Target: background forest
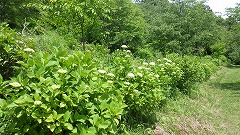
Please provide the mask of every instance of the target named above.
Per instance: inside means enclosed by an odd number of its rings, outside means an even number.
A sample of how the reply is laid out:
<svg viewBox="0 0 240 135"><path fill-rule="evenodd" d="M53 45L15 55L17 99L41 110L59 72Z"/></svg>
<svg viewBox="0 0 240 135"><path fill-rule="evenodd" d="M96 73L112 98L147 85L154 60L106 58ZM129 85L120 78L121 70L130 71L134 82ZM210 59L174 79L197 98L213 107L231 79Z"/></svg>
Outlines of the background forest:
<svg viewBox="0 0 240 135"><path fill-rule="evenodd" d="M227 9L227 19L216 15L204 1L190 0L134 0L43 0L2 0L0 4L1 14L0 32L0 116L2 123L0 123L0 133L40 134L106 134L127 133L127 125L149 121L148 117L156 110L163 107L169 99L175 99L182 94L191 95L195 91L198 84L206 80L217 70L217 66L229 64L240 64L240 3L236 4L236 7Z"/></svg>

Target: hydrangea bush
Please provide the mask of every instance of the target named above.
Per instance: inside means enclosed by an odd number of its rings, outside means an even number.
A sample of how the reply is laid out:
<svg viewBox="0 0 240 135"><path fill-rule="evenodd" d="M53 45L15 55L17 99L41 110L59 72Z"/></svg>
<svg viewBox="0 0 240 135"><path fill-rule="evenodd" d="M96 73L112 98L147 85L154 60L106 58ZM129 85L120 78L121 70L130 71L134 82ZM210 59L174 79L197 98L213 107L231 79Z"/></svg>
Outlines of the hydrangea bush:
<svg viewBox="0 0 240 135"><path fill-rule="evenodd" d="M207 79L214 70L214 66L207 63L202 63L199 59L186 56L182 57L175 54L169 55L165 58L160 58L153 61L147 61L140 59L134 58L131 52L125 44L121 49L114 52L110 55L106 55L108 59L102 57L92 58L90 51L84 53L76 51L71 52L60 48L53 49L51 54L44 52L37 52L30 48L21 49L25 60L16 62L21 65L18 76L8 81L3 81L0 77L0 117L2 122L0 124L0 133L21 134L102 134L116 134L120 128L124 125L123 117L138 117L152 112L160 107L168 98L172 98L180 92L186 93L190 93L188 88L197 83Z"/></svg>

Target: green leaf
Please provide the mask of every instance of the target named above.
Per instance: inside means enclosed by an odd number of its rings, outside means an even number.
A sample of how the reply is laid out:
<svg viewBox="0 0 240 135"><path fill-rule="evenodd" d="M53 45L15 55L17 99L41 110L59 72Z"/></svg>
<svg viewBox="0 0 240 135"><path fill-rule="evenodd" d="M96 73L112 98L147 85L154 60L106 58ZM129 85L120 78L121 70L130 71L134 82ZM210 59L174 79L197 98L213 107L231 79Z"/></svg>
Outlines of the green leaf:
<svg viewBox="0 0 240 135"><path fill-rule="evenodd" d="M71 131L72 129L73 131L73 127L72 124L68 123L64 123L64 125L67 129Z"/></svg>
<svg viewBox="0 0 240 135"><path fill-rule="evenodd" d="M104 121L96 126L98 126L98 128L102 129L100 128L105 129L112 123L110 121L106 120Z"/></svg>
<svg viewBox="0 0 240 135"><path fill-rule="evenodd" d="M3 78L1 74L0 75L0 83L4 82L3 81Z"/></svg>
<svg viewBox="0 0 240 135"><path fill-rule="evenodd" d="M80 115L77 111L74 116L74 120L77 121L84 123L87 119L87 116L83 115Z"/></svg>
<svg viewBox="0 0 240 135"><path fill-rule="evenodd" d="M47 126L50 130L51 132L55 132L54 131L56 127L54 124L51 124Z"/></svg>
<svg viewBox="0 0 240 135"><path fill-rule="evenodd" d="M50 61L44 66L47 67L55 65L58 65L58 62L56 61Z"/></svg>
<svg viewBox="0 0 240 135"><path fill-rule="evenodd" d="M107 100L103 100L103 102L102 100L100 106L99 106L101 111L102 111L110 106L109 105L107 102Z"/></svg>
<svg viewBox="0 0 240 135"><path fill-rule="evenodd" d="M7 106L7 108L11 108L19 106L13 102Z"/></svg>
<svg viewBox="0 0 240 135"><path fill-rule="evenodd" d="M95 125L98 119L99 119L99 115L97 114L95 114L91 116L89 120L89 122L93 125Z"/></svg>
<svg viewBox="0 0 240 135"><path fill-rule="evenodd" d="M97 133L97 131L95 127L90 127L89 129L88 127L87 134L90 135L96 135Z"/></svg>
<svg viewBox="0 0 240 135"><path fill-rule="evenodd" d="M5 100L0 98L0 108L4 107L7 103Z"/></svg>
<svg viewBox="0 0 240 135"><path fill-rule="evenodd" d="M51 123L49 122L54 122L54 119L52 114L50 114L45 121Z"/></svg>
<svg viewBox="0 0 240 135"><path fill-rule="evenodd" d="M16 100L15 99L14 103L18 104L31 103L35 101L27 94L25 94L21 96Z"/></svg>
<svg viewBox="0 0 240 135"><path fill-rule="evenodd" d="M71 116L71 112L70 111L66 111L63 117L64 118L64 122L67 122Z"/></svg>

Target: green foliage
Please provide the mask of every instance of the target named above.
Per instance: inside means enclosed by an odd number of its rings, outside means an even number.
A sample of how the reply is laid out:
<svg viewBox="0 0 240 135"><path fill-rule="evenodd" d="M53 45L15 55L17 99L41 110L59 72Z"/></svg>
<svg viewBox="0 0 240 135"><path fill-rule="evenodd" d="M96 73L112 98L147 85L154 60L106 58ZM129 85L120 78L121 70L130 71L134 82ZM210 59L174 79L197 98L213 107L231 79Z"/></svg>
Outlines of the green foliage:
<svg viewBox="0 0 240 135"><path fill-rule="evenodd" d="M183 74L181 78L177 83L177 88L179 88L183 93L187 94L191 94L193 89L198 83L208 79L211 75L213 73L217 70L217 68L215 64L210 61L204 62L205 60L204 58L202 59L198 57L194 56L180 56L176 54L171 54L166 56L167 58L172 59L183 72Z"/></svg>
<svg viewBox="0 0 240 135"><path fill-rule="evenodd" d="M26 47L31 46L35 43L34 42L32 38L24 37L20 35L13 30L10 29L6 23L0 23L0 63L0 74L3 76L4 80L9 79L9 77L13 76L14 72L15 72L14 67L15 65L16 67L16 63L22 56L20 52L19 52L22 47L24 46Z"/></svg>
<svg viewBox="0 0 240 135"><path fill-rule="evenodd" d="M200 62L200 58L187 56L181 57L175 54L169 55L166 58L148 62L143 60L134 58L130 50L125 50L128 46L121 46L125 49L118 50L109 55L103 55L92 59L90 51L84 53L77 51L69 51L60 47L54 47L50 48L51 53L39 51L38 53L31 51L21 51L24 57L23 61L16 62L21 65L19 74L15 77L8 81L0 82L1 87L0 92L1 106L0 110L1 126L0 132L4 133L33 134L57 134L61 133L68 134L115 134L124 128L123 124L127 124L131 119L140 118L143 120L149 115L164 105L168 98L174 98L181 92L189 94L191 86L208 78L213 71L214 65L204 64ZM108 52L108 50L96 45L96 48L89 46L93 54L96 49Z"/></svg>
<svg viewBox="0 0 240 135"><path fill-rule="evenodd" d="M25 53L28 57L23 61L18 61L18 63L22 65L22 72L15 78L8 82L8 84L5 89L1 90L0 96L2 95L1 101L3 104L1 107L1 133L36 134L47 134L52 133L57 134L61 133L68 134L115 134L117 130L118 125L120 125L121 117L124 113L123 109L127 106L123 102L123 97L118 89L106 80L104 75L97 71L96 66L91 60L91 54L88 52L84 54L80 52L76 52L69 55L68 56L66 51L62 49L55 49L53 54L41 52L31 54Z"/></svg>

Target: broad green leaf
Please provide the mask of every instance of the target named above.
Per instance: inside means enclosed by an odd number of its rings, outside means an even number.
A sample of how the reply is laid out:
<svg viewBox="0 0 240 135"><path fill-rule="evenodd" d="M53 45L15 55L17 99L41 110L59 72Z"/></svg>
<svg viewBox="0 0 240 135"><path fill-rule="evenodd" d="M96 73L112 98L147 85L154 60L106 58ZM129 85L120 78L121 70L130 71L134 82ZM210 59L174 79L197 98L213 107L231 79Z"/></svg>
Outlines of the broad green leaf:
<svg viewBox="0 0 240 135"><path fill-rule="evenodd" d="M103 128L101 129L105 129L112 123L110 121L106 120L102 122L97 125L99 129L100 127L100 129Z"/></svg>
<svg viewBox="0 0 240 135"><path fill-rule="evenodd" d="M54 122L54 119L52 114L50 114L45 121L48 122Z"/></svg>
<svg viewBox="0 0 240 135"><path fill-rule="evenodd" d="M102 111L110 106L109 105L107 102L107 100L103 100L103 102L102 100L100 106L99 106L101 111Z"/></svg>
<svg viewBox="0 0 240 135"><path fill-rule="evenodd" d="M65 127L69 130L73 130L73 127L71 123L64 123L64 127Z"/></svg>
<svg viewBox="0 0 240 135"><path fill-rule="evenodd" d="M11 108L19 106L13 102L7 106L7 108Z"/></svg>
<svg viewBox="0 0 240 135"><path fill-rule="evenodd" d="M4 107L7 103L5 100L0 98L0 108Z"/></svg>
<svg viewBox="0 0 240 135"><path fill-rule="evenodd" d="M55 132L54 131L56 127L54 124L51 124L47 126L50 130L51 132Z"/></svg>
<svg viewBox="0 0 240 135"><path fill-rule="evenodd" d="M90 127L89 129L88 127L87 134L90 135L96 135L97 133L97 131L95 127Z"/></svg>
<svg viewBox="0 0 240 135"><path fill-rule="evenodd" d="M99 119L99 115L97 114L92 115L89 119L88 119L91 124L94 125L95 125L98 119Z"/></svg>
<svg viewBox="0 0 240 135"><path fill-rule="evenodd" d="M35 101L29 96L30 95L25 94L23 95L16 100L15 99L14 103L19 104L30 103Z"/></svg>
<svg viewBox="0 0 240 135"><path fill-rule="evenodd" d="M74 120L77 121L84 123L87 119L87 116L83 115L80 115L77 111L74 116Z"/></svg>
<svg viewBox="0 0 240 135"><path fill-rule="evenodd" d="M67 122L71 116L71 112L70 111L66 111L63 117L64 118L64 122Z"/></svg>
<svg viewBox="0 0 240 135"><path fill-rule="evenodd" d="M50 61L44 66L47 67L55 65L58 65L58 62L56 61Z"/></svg>

